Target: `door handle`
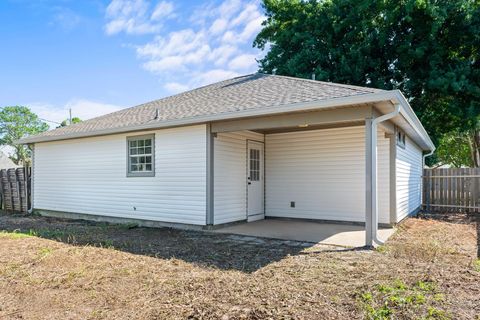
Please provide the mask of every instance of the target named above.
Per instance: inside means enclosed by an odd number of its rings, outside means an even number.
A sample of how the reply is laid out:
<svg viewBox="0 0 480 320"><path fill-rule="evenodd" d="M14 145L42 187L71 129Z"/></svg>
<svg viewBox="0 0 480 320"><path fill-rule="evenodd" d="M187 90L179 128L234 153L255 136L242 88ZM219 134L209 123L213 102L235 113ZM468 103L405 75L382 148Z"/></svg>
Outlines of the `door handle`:
<svg viewBox="0 0 480 320"><path fill-rule="evenodd" d="M251 182L249 180L248 185L251 185Z"/></svg>

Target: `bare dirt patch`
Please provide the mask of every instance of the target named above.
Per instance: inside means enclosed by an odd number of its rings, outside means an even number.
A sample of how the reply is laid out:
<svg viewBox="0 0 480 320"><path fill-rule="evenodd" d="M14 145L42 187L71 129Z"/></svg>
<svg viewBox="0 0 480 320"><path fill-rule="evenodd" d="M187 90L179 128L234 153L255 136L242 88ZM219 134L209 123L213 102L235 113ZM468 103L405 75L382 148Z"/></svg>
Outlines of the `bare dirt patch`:
<svg viewBox="0 0 480 320"><path fill-rule="evenodd" d="M167 229L154 229L25 216L0 215L0 319L337 319L358 318L449 319L476 319L480 314L480 272L477 268L477 234L475 224L409 218L390 241L376 251L362 250L341 250L337 248L263 239L235 237L227 235Z"/></svg>

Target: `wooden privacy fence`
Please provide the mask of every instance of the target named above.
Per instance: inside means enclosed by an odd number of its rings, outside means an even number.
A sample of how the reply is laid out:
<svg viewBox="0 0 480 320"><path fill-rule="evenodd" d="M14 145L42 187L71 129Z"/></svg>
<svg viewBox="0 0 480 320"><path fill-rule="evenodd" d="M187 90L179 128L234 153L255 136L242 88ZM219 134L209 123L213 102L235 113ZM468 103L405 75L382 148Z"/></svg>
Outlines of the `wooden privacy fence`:
<svg viewBox="0 0 480 320"><path fill-rule="evenodd" d="M444 168L440 169L424 169L423 180L423 209L430 212L449 212L472 213L480 213L480 168Z"/></svg>
<svg viewBox="0 0 480 320"><path fill-rule="evenodd" d="M31 168L13 168L11 169L4 169L0 170L0 174L1 208L6 211L27 213L30 203L30 190Z"/></svg>

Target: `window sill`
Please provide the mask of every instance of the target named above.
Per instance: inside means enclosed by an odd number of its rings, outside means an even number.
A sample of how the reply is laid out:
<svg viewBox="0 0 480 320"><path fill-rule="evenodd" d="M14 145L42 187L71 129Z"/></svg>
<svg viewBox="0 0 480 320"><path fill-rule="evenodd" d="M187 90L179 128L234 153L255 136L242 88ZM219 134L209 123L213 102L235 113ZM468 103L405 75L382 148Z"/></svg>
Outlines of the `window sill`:
<svg viewBox="0 0 480 320"><path fill-rule="evenodd" d="M155 177L155 172L142 172L140 173L127 173L127 177Z"/></svg>

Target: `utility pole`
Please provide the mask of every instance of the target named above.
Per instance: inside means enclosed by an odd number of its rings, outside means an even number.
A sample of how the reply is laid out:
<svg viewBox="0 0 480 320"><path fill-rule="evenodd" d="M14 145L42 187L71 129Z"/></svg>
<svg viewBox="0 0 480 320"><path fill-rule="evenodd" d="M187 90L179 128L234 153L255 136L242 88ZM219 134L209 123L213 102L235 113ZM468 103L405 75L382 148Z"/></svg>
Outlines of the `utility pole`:
<svg viewBox="0 0 480 320"><path fill-rule="evenodd" d="M71 126L72 122L72 110L70 107L69 112L69 123Z"/></svg>

